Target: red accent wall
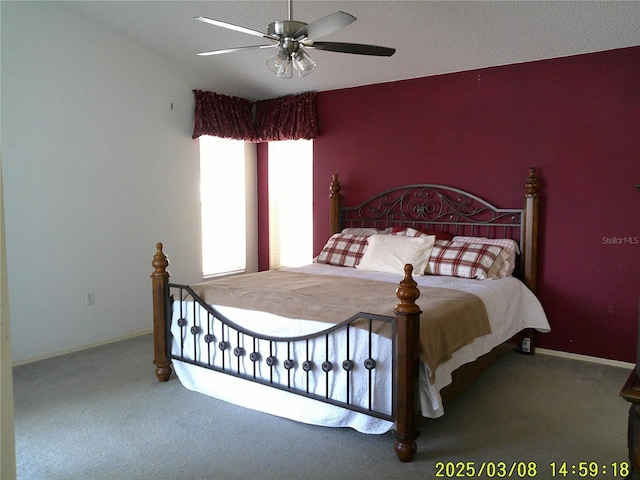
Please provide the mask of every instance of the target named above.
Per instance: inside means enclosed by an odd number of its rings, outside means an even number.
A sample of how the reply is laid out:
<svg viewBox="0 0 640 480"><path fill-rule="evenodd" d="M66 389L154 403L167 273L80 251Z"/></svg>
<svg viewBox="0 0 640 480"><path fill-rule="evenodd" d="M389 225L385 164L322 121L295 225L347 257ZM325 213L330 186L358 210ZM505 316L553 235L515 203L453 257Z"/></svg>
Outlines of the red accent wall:
<svg viewBox="0 0 640 480"><path fill-rule="evenodd" d="M314 142L314 247L317 254L328 237L328 191L331 174L338 172L346 205L353 205L386 188L417 182L452 184L481 196L498 206L512 207L523 204L524 184L529 166L537 167L542 186L539 296L552 325L552 333L539 336L539 347L631 362L635 362L640 288L640 192L633 187L640 182L640 46L618 50L319 93L318 100L320 135Z"/></svg>
<svg viewBox="0 0 640 480"><path fill-rule="evenodd" d="M258 216L258 269L261 271L269 269L269 222L268 199L268 143L262 143L257 145L257 178Z"/></svg>

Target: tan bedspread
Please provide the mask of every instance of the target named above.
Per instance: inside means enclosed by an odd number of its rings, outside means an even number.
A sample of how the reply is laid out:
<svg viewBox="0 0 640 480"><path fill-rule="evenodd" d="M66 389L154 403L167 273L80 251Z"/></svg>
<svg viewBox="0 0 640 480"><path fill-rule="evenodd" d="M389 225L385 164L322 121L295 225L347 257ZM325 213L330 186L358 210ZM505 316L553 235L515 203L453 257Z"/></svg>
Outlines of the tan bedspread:
<svg viewBox="0 0 640 480"><path fill-rule="evenodd" d="M357 278L282 271L267 271L258 273L235 276L194 285L193 290L208 304L230 306L246 309L263 311L290 318L301 318L337 324L359 312L370 313L394 317L393 309L399 302L395 294L397 285L387 282L379 282ZM428 365L432 382L438 365L449 358L458 349L480 336L491 332L486 309L482 301L475 295L455 290L429 287L421 287L421 294L417 302L422 311L420 332L421 360ZM378 333L389 336L389 331L385 332L379 329Z"/></svg>

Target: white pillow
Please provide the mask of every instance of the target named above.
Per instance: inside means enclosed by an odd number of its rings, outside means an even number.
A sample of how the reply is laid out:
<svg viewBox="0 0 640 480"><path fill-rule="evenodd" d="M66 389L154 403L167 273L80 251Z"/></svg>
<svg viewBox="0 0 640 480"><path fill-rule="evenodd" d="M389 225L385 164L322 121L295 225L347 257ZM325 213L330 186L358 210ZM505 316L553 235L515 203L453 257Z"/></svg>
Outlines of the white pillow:
<svg viewBox="0 0 640 480"><path fill-rule="evenodd" d="M392 235L373 235L368 238L368 247L357 268L365 270L393 273L404 275L404 264L413 264L413 274L417 276L424 275L430 255L435 243L436 236L412 237Z"/></svg>

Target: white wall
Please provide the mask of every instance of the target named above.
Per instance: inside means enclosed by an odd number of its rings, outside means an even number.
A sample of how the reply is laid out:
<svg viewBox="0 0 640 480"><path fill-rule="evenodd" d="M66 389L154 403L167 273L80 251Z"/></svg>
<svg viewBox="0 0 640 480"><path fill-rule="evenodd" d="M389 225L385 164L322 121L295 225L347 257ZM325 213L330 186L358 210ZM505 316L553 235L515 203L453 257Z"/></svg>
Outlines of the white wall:
<svg viewBox="0 0 640 480"><path fill-rule="evenodd" d="M157 241L165 242L165 250L172 261L172 279L179 282L201 281L198 143L192 139L193 88L207 88L203 79L150 49L87 20L62 5L48 2L2 2L2 107L1 118L7 254L13 361L20 363L150 330L152 326L150 264ZM95 293L95 305L85 306L86 293Z"/></svg>

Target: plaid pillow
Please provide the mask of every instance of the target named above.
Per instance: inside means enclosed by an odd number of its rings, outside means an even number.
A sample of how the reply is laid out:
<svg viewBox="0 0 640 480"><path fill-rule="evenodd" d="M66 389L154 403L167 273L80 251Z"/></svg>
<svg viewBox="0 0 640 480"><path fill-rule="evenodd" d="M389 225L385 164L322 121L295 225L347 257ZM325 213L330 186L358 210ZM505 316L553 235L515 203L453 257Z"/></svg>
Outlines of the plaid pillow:
<svg viewBox="0 0 640 480"><path fill-rule="evenodd" d="M351 234L336 233L330 237L317 258L317 263L322 263L339 266L352 267L356 267L364 254L367 246L367 236L359 236Z"/></svg>
<svg viewBox="0 0 640 480"><path fill-rule="evenodd" d="M488 277L489 271L496 261L502 250L499 246L484 244L474 244L470 243L437 241L433 249L429 260L427 272L434 275L442 275L476 279L482 280Z"/></svg>
<svg viewBox="0 0 640 480"><path fill-rule="evenodd" d="M475 237L455 236L452 241L479 244L486 244L499 246L503 249L500 255L502 257L503 263L498 272L497 276L500 278L512 275L515 268L517 254L520 254L518 243L511 239L491 239L484 237Z"/></svg>

